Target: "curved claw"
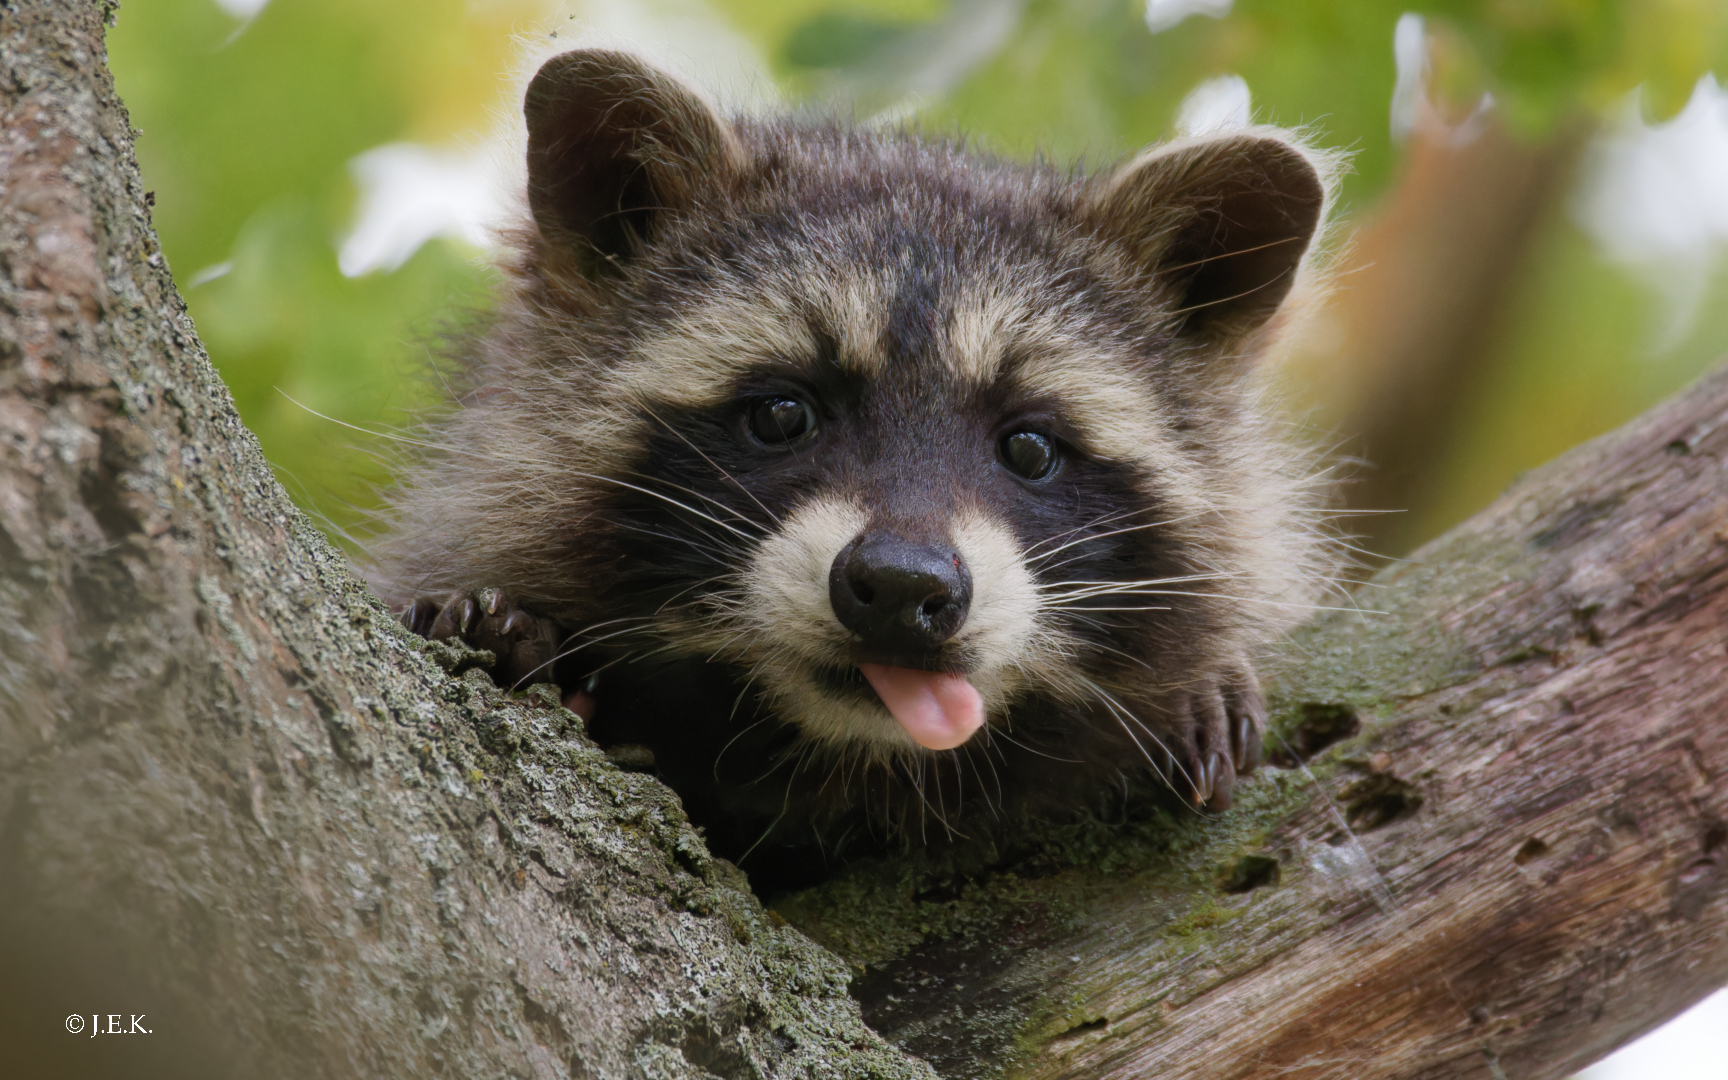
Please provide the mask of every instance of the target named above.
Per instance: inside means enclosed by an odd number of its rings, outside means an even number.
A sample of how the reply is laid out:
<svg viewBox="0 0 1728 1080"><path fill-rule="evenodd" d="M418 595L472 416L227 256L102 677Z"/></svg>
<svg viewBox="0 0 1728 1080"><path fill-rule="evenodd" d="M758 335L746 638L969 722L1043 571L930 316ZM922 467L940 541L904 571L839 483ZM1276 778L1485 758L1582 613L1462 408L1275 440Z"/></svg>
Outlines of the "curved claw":
<svg viewBox="0 0 1728 1080"><path fill-rule="evenodd" d="M414 632L437 642L458 637L475 649L491 651L497 659L492 675L501 686L513 689L532 682L554 682L549 664L552 654L551 627L514 604L505 590L490 588L455 594L442 602L426 597L416 599L401 615L402 621Z"/></svg>
<svg viewBox="0 0 1728 1080"><path fill-rule="evenodd" d="M1230 722L1229 731L1231 748L1236 770L1240 774L1252 773L1263 761L1263 734L1266 729L1266 714L1263 696L1257 679L1251 669L1242 669L1232 682L1226 685L1223 696L1225 710Z"/></svg>
<svg viewBox="0 0 1728 1080"><path fill-rule="evenodd" d="M431 640L438 641L460 636L467 639L479 621L480 615L480 605L471 595L459 594L450 599L439 612L433 623L429 636Z"/></svg>
<svg viewBox="0 0 1728 1080"><path fill-rule="evenodd" d="M1191 802L1197 807L1219 812L1231 807L1238 778L1253 771L1262 762L1265 710L1258 681L1246 664L1226 670L1190 689L1181 703L1186 741L1175 774L1187 776Z"/></svg>
<svg viewBox="0 0 1728 1080"><path fill-rule="evenodd" d="M399 619L411 632L422 637L430 637L432 628L440 610L440 605L428 598L418 598L400 614Z"/></svg>
<svg viewBox="0 0 1728 1080"><path fill-rule="evenodd" d="M1228 756L1216 753L1213 756L1216 762L1215 773L1212 793L1206 804L1208 809L1218 811L1229 809L1233 802L1233 795L1238 775L1233 763Z"/></svg>

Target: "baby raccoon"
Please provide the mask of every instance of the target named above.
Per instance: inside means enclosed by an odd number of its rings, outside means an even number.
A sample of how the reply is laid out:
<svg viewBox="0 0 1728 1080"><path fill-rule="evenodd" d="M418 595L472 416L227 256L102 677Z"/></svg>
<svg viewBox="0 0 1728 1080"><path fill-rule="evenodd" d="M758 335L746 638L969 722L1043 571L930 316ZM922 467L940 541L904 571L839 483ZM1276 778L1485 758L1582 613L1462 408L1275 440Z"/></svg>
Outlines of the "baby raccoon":
<svg viewBox="0 0 1728 1080"><path fill-rule="evenodd" d="M502 684L556 681L599 743L653 764L721 855L732 856L992 834L1171 788L1195 806L1228 807L1237 778L1259 762L1264 715L1255 662L1303 612L1334 555L1319 527L1316 472L1263 409L1251 373L1328 204L1327 162L1275 129L1247 128L1164 144L1098 177L997 160L944 141L815 121L726 119L683 83L621 53L576 50L546 62L526 91L529 218L515 231L495 321L471 343L470 384L393 500L373 579L414 631L496 650Z"/></svg>

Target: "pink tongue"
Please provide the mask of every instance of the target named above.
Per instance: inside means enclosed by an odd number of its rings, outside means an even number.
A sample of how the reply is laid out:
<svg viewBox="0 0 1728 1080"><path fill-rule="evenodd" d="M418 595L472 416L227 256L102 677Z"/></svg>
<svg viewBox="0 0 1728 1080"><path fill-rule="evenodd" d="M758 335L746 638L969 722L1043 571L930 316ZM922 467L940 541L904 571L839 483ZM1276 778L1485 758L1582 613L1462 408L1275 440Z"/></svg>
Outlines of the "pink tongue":
<svg viewBox="0 0 1728 1080"><path fill-rule="evenodd" d="M952 749L965 743L984 723L984 708L981 694L964 676L866 663L858 665L892 715L915 741L924 747L937 750Z"/></svg>

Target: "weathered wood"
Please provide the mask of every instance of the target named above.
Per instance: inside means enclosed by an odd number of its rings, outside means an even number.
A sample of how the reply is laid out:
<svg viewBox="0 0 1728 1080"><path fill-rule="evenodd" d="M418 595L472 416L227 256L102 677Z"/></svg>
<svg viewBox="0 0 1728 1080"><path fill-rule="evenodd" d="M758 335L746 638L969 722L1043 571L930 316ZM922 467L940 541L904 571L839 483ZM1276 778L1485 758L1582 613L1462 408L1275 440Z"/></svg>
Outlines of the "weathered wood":
<svg viewBox="0 0 1728 1080"><path fill-rule="evenodd" d="M508 699L455 653L402 634L280 491L199 348L150 233L126 124L101 65L101 7L74 0L0 6L0 709L0 1061L29 1075L546 1076L929 1076L861 1023L843 965L760 908L730 868L711 859L663 787L608 766L570 715L539 698ZM1302 635L1282 682L1279 724L1301 749L1357 722L1361 731L1317 753L1312 770L1270 769L1222 819L1175 818L1053 830L970 866L927 855L859 868L779 908L862 970L851 986L875 1026L952 1075L1298 1077L1560 1076L1728 980L1723 881L1728 685L1728 371L1668 406L1528 478L1505 500L1363 594L1387 616L1334 615ZM59 1025L73 1013L148 1013L155 1035L124 1042L71 1037Z"/></svg>
<svg viewBox="0 0 1728 1080"><path fill-rule="evenodd" d="M1213 824L1134 829L1079 852L1039 853L1035 881L1005 870L956 897L914 898L943 877L930 866L873 867L782 905L787 914L871 972L862 981L867 1019L951 1075L987 1075L1006 1065L1028 1077L1346 1078L1559 1077L1578 1069L1728 982L1728 463L1728 367L1720 368L1673 402L1527 476L1490 509L1382 575L1359 599L1387 614L1332 613L1300 634L1278 693L1278 727L1303 746L1343 720L1361 730L1316 755L1311 773L1277 768L1241 788L1242 808ZM857 895L877 897L864 918Z"/></svg>

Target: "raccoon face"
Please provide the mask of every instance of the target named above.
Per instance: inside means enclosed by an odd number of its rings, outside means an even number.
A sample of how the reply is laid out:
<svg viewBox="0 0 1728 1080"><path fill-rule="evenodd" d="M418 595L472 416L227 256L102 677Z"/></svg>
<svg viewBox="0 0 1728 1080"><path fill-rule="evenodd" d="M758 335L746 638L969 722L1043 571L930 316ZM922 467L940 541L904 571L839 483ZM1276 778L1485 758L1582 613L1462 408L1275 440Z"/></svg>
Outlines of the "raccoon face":
<svg viewBox="0 0 1728 1080"><path fill-rule="evenodd" d="M941 310L947 298L937 289L907 318L920 324L917 344L883 340L874 327L819 321L798 361L727 357L724 368L739 375L706 411L685 403L675 422L682 438L661 440L645 471L693 490L707 483L715 504L740 509L760 532L740 553L737 569L692 607L688 641L749 666L778 713L821 742L881 749L948 749L967 741L991 713L1000 715L1038 669L1056 670L1064 645L1049 625L1026 551L1054 526L1064 530L1106 473L1087 457L1057 404L1005 373L957 371ZM716 475L735 480L731 493L712 491ZM804 317L823 320L813 303Z"/></svg>
<svg viewBox="0 0 1728 1080"><path fill-rule="evenodd" d="M988 805L1021 815L1066 812L1141 778L1176 786L1196 803L1225 807L1236 772L1254 767L1262 718L1253 662L1293 621L1327 562L1310 466L1261 410L1249 375L1325 209L1324 161L1269 128L1167 144L1097 178L996 161L943 143L806 122L726 121L685 86L626 55L582 50L550 60L527 89L529 205L497 323L477 343L476 385L438 435L450 451L425 464L399 497L377 580L401 607L443 604L430 633L479 633L513 680L547 670L550 649L509 635L555 629L563 647L550 664L567 691L599 672L597 739L650 745L662 775L736 856L784 823L847 834L853 814L904 833L984 789ZM477 589L511 596L522 612L478 624ZM783 798L759 782L790 761Z"/></svg>
<svg viewBox="0 0 1728 1080"><path fill-rule="evenodd" d="M1174 693L1209 665L1252 649L1286 622L1243 607L1282 589L1276 493L1241 432L1255 421L1240 385L1259 330L1286 294L1323 210L1326 189L1310 157L1278 134L1257 130L1170 145L1092 181L992 162L913 140L834 129L727 123L684 86L620 54L577 52L550 61L528 90L530 198L546 295L602 329L566 364L585 365L566 438L595 462L581 515L610 539L584 542L597 590L659 652L736 666L744 689L815 743L881 758L962 746L982 728L1010 730L1017 704L1034 698L1083 711L1129 686Z"/></svg>
<svg viewBox="0 0 1728 1080"><path fill-rule="evenodd" d="M778 287L795 291L793 304L772 305L693 295L678 304L696 326L729 325L728 349L709 358L713 381L704 393L671 399L652 377L660 358L673 352L689 357L704 336L678 323L638 345L641 377L629 395L649 404L649 453L635 470L720 520L709 521L635 492L611 520L642 520L630 592L680 598L659 611L681 647L744 666L777 713L820 742L881 752L953 748L1029 692L1077 702L1089 694L1080 662L1119 647L1109 640L1155 614L1146 597L1110 598L1103 583L1192 578L1196 571L1153 529L1207 510L1187 494L1199 481L1181 475L1182 454L1157 400L1132 373L1133 343L1084 310L1081 299L1034 287L1056 275L1036 262L998 277L985 298L974 287L1004 260L986 236L961 239L933 260L916 259L917 233L862 214L842 223L852 240L912 248L888 270L871 273L798 265Z"/></svg>

